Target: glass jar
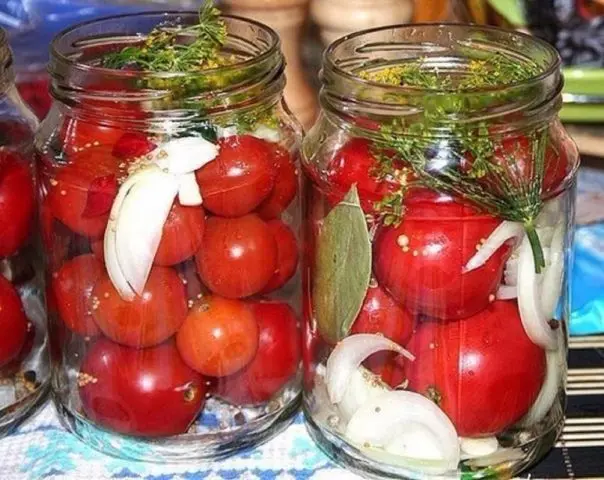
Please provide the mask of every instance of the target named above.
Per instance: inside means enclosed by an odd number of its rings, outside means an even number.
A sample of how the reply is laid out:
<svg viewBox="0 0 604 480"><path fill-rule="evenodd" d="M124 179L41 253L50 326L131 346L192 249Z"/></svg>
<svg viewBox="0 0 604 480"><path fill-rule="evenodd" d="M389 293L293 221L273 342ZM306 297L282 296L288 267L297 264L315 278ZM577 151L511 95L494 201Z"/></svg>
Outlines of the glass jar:
<svg viewBox="0 0 604 480"><path fill-rule="evenodd" d="M53 41L50 66L54 103L37 136L36 149L39 159L42 220L47 258L49 323L54 366L52 388L62 421L72 432L105 453L154 462L215 458L261 442L287 426L298 406L300 394L299 280L298 271L299 188L297 155L302 132L282 100L284 63L277 35L265 25L234 17L224 17L228 34L224 48L235 62L198 73L161 73L100 67L100 57L139 40L160 24L182 28L199 23L198 13L144 13L102 19L82 24L62 33Z"/></svg>
<svg viewBox="0 0 604 480"><path fill-rule="evenodd" d="M33 143L33 132L38 125L35 117L22 101L15 87L11 53L4 30L0 29L0 291L0 328L2 332L0 344L0 435L7 433L39 403L47 390L50 376L47 348L46 319L43 298L42 271L35 230L36 198L32 159Z"/></svg>
<svg viewBox="0 0 604 480"><path fill-rule="evenodd" d="M330 456L356 471L375 478L482 478L487 475L509 478L536 461L552 446L564 423L568 270L573 222L574 181L579 153L557 118L562 83L556 50L536 38L495 28L459 25L390 26L357 33L334 42L326 51L322 74L321 117L302 143L302 166L306 176L303 283L305 391L303 404L311 435Z"/></svg>

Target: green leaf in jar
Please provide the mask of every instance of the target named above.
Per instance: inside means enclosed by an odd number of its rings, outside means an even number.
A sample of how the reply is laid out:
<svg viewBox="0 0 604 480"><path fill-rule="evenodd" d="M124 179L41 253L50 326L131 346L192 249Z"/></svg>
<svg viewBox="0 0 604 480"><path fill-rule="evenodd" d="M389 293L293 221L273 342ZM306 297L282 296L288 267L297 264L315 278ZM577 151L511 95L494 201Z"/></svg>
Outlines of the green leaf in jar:
<svg viewBox="0 0 604 480"><path fill-rule="evenodd" d="M313 290L313 301L314 313L321 335L327 340L335 343L347 335L362 306L369 285L371 273L371 244L364 213L361 207L356 185L354 185L342 201L333 208L325 218L318 237Z"/></svg>

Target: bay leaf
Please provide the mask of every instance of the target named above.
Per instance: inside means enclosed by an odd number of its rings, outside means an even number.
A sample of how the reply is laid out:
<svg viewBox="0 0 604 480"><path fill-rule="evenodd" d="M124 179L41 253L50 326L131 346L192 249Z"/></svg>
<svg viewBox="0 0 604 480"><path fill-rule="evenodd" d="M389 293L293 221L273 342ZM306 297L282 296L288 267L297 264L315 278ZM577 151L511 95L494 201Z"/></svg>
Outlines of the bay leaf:
<svg viewBox="0 0 604 480"><path fill-rule="evenodd" d="M327 340L336 343L347 335L362 306L369 285L371 273L371 244L364 213L361 207L356 185L353 185L342 201L333 208L325 218L317 240L317 250L313 282L313 306L318 328L322 336Z"/></svg>

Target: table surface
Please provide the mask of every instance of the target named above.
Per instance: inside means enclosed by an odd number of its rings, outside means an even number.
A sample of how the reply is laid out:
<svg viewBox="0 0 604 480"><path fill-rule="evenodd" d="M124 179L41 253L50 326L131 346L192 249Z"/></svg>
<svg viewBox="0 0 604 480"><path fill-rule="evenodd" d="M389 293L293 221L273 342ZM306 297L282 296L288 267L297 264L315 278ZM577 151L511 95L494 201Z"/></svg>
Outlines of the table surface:
<svg viewBox="0 0 604 480"><path fill-rule="evenodd" d="M236 480L350 480L360 478L334 465L313 443L306 431L300 414L287 430L266 444L224 460L205 464L157 465L121 460L104 455L88 447L62 428L51 405L47 405L10 435L0 442L0 480L75 479L95 480L108 479L143 478L149 480ZM567 421L562 437L547 457L524 477L540 479L604 478L604 336L574 337L570 341Z"/></svg>

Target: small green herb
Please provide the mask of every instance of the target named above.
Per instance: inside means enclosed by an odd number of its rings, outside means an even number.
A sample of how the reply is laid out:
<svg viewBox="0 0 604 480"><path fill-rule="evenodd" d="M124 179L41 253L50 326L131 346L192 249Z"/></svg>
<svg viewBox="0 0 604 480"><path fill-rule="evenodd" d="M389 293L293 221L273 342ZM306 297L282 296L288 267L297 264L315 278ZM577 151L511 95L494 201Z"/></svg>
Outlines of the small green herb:
<svg viewBox="0 0 604 480"><path fill-rule="evenodd" d="M226 40L226 25L220 17L220 11L213 6L212 0L207 0L199 9L199 23L188 27L174 26L158 26L150 32L142 45L130 46L125 48L118 52L110 53L103 57L102 64L105 68L117 69L132 67L154 72L193 72L213 68L232 63L232 59L221 55L221 50Z"/></svg>

